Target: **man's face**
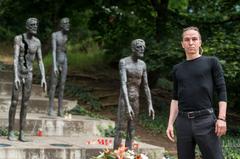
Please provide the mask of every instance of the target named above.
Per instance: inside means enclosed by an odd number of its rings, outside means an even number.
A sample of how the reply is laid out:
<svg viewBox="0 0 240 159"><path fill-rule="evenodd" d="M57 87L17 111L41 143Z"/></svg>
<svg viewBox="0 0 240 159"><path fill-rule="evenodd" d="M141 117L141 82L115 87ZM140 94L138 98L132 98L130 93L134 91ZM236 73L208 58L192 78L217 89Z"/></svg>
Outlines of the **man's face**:
<svg viewBox="0 0 240 159"><path fill-rule="evenodd" d="M61 28L65 31L69 31L70 29L70 23L68 18L63 18L61 21Z"/></svg>
<svg viewBox="0 0 240 159"><path fill-rule="evenodd" d="M136 56L140 58L144 56L145 46L145 42L143 41L137 41L133 49L134 49L133 52L134 52Z"/></svg>
<svg viewBox="0 0 240 159"><path fill-rule="evenodd" d="M28 18L26 25L26 27L28 31L29 32L33 34L37 34L38 27L38 23L37 19L33 18L29 19Z"/></svg>
<svg viewBox="0 0 240 159"><path fill-rule="evenodd" d="M201 46L201 41L200 36L198 32L194 30L188 30L184 32L183 35L182 47L184 48L186 54L194 54L199 53L199 49Z"/></svg>

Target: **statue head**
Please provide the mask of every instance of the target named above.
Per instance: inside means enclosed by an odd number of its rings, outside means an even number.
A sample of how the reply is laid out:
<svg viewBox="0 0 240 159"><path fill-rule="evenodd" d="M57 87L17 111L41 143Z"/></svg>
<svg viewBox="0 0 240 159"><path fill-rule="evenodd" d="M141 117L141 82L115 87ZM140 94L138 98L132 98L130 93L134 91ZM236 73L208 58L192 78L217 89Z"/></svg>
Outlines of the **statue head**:
<svg viewBox="0 0 240 159"><path fill-rule="evenodd" d="M131 46L132 51L135 56L139 57L143 57L144 56L145 46L146 48L145 43L145 41L141 39L136 39L132 41Z"/></svg>
<svg viewBox="0 0 240 159"><path fill-rule="evenodd" d="M33 34L37 34L38 26L38 19L36 18L28 18L26 22L26 29L27 29L29 33Z"/></svg>
<svg viewBox="0 0 240 159"><path fill-rule="evenodd" d="M69 18L65 17L60 20L60 25L61 29L63 29L65 31L69 31L70 29L70 22Z"/></svg>

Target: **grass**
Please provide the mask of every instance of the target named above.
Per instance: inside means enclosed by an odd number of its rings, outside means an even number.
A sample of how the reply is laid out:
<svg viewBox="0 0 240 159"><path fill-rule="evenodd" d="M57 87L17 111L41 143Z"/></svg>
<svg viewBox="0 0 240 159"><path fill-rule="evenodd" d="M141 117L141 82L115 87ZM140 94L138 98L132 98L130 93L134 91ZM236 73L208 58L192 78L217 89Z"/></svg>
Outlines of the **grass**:
<svg viewBox="0 0 240 159"><path fill-rule="evenodd" d="M94 71L98 70L107 66L105 60L106 56L103 49L100 48L97 43L92 39L90 38L77 43L70 42L68 45L67 51L68 67L70 72L76 72L74 71L80 72L89 71L93 70ZM50 52L48 55L44 57L44 64L46 68L51 69L52 63L52 55Z"/></svg>
<svg viewBox="0 0 240 159"><path fill-rule="evenodd" d="M97 119L109 119L107 118L106 117L101 115L97 113L95 113L91 111L86 110L85 108L79 105L77 105L77 106L73 108L73 109L68 112L69 113L75 115L80 115L87 116Z"/></svg>
<svg viewBox="0 0 240 159"><path fill-rule="evenodd" d="M95 69L100 68L105 65L104 62L104 53L100 52L97 54L93 54L75 53L68 53L67 55L68 63L68 67L70 71L71 72L75 72L75 71L79 72L83 71L82 72L90 70L94 70ZM52 63L52 56L53 55L49 54L48 55L44 57L44 64L47 69L51 69ZM99 66L101 67L96 67Z"/></svg>

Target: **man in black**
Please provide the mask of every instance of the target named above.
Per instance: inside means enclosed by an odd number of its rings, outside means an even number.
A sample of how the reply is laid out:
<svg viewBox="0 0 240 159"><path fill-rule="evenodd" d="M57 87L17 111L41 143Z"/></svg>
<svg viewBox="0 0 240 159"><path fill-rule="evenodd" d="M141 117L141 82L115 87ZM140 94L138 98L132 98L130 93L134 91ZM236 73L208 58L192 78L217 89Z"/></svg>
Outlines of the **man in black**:
<svg viewBox="0 0 240 159"><path fill-rule="evenodd" d="M174 141L174 136L173 125L176 119L177 144L178 156L179 159L195 159L195 146L198 145L204 159L223 159L223 156L220 144L219 137L226 133L226 118L227 100L226 87L222 68L217 58L202 56L200 52L201 48L201 36L197 27L188 27L183 30L182 40L182 47L184 48L186 56L186 60L174 66L173 71L173 81L174 85L173 96L170 107L170 112L168 126L166 131L168 138L172 141ZM213 98L214 90L216 90L218 96L219 110L218 118L215 117L213 109Z"/></svg>

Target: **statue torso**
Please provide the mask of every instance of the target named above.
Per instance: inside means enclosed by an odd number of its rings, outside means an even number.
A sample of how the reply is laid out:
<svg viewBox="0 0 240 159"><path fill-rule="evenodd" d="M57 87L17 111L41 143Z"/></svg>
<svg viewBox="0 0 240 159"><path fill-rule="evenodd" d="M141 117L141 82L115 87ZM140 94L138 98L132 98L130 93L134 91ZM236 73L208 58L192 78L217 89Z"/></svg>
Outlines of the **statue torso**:
<svg viewBox="0 0 240 159"><path fill-rule="evenodd" d="M59 53L66 53L67 47L66 43L67 44L68 37L67 34L64 34L60 31L57 32L55 32L56 47L56 51L57 55Z"/></svg>
<svg viewBox="0 0 240 159"><path fill-rule="evenodd" d="M33 67L32 65L35 58L37 52L40 46L40 41L36 37L32 37L31 39L26 38L26 34L22 34L24 35L19 35L15 37L16 41L15 40L15 45L19 45L19 59L18 66L20 73L27 73L32 71Z"/></svg>
<svg viewBox="0 0 240 159"><path fill-rule="evenodd" d="M145 65L143 61L139 60L136 61L138 62L134 62L130 59L132 58L125 58L125 66L124 66L126 71L127 83L127 88L129 97L134 96L134 97L138 97L139 95L139 91L142 80L143 72L145 68Z"/></svg>

